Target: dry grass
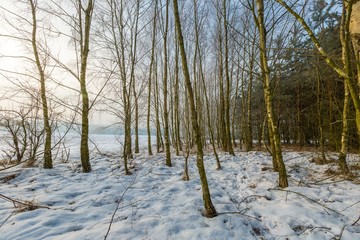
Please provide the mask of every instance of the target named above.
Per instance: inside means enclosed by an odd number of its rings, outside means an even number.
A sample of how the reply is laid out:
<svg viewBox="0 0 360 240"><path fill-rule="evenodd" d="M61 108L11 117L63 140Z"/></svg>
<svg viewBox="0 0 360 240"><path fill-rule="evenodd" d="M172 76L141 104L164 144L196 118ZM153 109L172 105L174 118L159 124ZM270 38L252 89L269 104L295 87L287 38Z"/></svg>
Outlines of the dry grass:
<svg viewBox="0 0 360 240"><path fill-rule="evenodd" d="M334 159L324 159L320 157L315 157L311 159L311 162L316 164L319 165L325 165L329 164L336 163L336 160Z"/></svg>
<svg viewBox="0 0 360 240"><path fill-rule="evenodd" d="M0 198L6 201L11 202L16 210L16 214L17 213L28 211L32 211L35 210L39 208L43 208L50 209L49 207L36 204L36 203L34 200L30 201L27 200L23 201L0 194Z"/></svg>
<svg viewBox="0 0 360 240"><path fill-rule="evenodd" d="M0 160L0 165L13 165L17 164L17 161L15 160L7 160L4 159Z"/></svg>
<svg viewBox="0 0 360 240"><path fill-rule="evenodd" d="M5 183L7 183L12 180L16 178L18 174L16 173L12 173L14 174L11 174L4 176L0 178L0 182Z"/></svg>
<svg viewBox="0 0 360 240"><path fill-rule="evenodd" d="M349 166L350 170L353 171L360 171L360 161L359 163Z"/></svg>
<svg viewBox="0 0 360 240"><path fill-rule="evenodd" d="M32 211L37 209L40 208L34 201L23 201L25 202L15 204L16 212L17 213L19 213L27 211Z"/></svg>

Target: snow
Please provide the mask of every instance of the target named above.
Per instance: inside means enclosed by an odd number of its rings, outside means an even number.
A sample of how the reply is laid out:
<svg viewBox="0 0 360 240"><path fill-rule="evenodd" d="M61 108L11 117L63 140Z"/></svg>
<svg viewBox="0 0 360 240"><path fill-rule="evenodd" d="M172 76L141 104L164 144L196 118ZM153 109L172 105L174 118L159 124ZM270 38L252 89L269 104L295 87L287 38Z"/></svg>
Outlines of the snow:
<svg viewBox="0 0 360 240"><path fill-rule="evenodd" d="M213 203L219 214L216 218L205 218L200 214L203 207L201 187L194 156L189 157L189 167L190 181L182 181L184 157L172 155L173 167L166 167L163 153L147 157L146 148L146 136L141 139L143 153L137 154L131 164L132 175L126 177L119 154L121 146L116 137L111 135L92 135L92 140L97 144L101 154L96 150L92 151L91 165L94 170L90 173L82 173L79 166L78 151L75 144L67 144L71 150L71 156L68 162L57 161L53 170L48 170L40 167L12 169L0 172L0 177L13 172L20 172L15 179L0 183L0 194L23 202L28 201L36 205L50 207L28 210L14 207L13 203L0 198L0 239L104 239L114 212L114 216L107 239L317 239L329 239L341 236L341 239L360 239L360 223L356 222L360 214L360 185L337 177L330 177L324 173L330 165L317 165L310 160L316 155L310 152L284 152L284 157L288 171L290 187L282 190L277 187L277 174L271 170L271 158L267 152L236 152L236 156L220 153L222 170L216 170L216 163L211 151L205 156L207 175ZM352 154L349 159L351 165L359 161L358 156ZM75 138L69 141L76 142Z"/></svg>

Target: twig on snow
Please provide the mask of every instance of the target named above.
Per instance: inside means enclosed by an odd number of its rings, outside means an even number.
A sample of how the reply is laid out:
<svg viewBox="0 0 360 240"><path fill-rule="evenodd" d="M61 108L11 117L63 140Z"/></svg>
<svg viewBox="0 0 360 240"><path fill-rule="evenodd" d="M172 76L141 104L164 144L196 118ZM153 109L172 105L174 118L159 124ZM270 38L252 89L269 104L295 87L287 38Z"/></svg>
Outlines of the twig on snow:
<svg viewBox="0 0 360 240"><path fill-rule="evenodd" d="M140 171L136 171L136 172L132 180L124 190L121 195L120 199L117 202L117 204L111 218L107 231L105 235L104 240L106 240L110 232L114 219L116 214L119 209L120 204L122 201L126 192L135 184L135 179L136 181L137 176Z"/></svg>
<svg viewBox="0 0 360 240"><path fill-rule="evenodd" d="M304 226L303 230L302 230L299 232L295 232L295 234L289 235L287 236L300 236L305 233L305 232L309 230L310 232L315 230L317 229L330 231L332 229L328 227L316 226L308 225L310 226Z"/></svg>
<svg viewBox="0 0 360 240"><path fill-rule="evenodd" d="M338 175L334 174L330 176L316 181L311 184L317 184L324 181L334 178Z"/></svg>
<svg viewBox="0 0 360 240"><path fill-rule="evenodd" d="M340 232L339 236L340 237L336 238L340 240L342 237L344 231L347 225L345 224L342 228Z"/></svg>
<svg viewBox="0 0 360 240"><path fill-rule="evenodd" d="M247 208L246 208L241 211L237 212L222 212L218 213L218 215L233 214L240 215L253 219L257 220L261 222L262 220L260 218L253 216L251 216L244 213L251 209Z"/></svg>
<svg viewBox="0 0 360 240"><path fill-rule="evenodd" d="M326 209L327 209L337 214L344 216L344 215L335 210L328 207L323 204L322 204L315 200L306 196L307 195L301 194L301 193L289 190L281 189L269 188L268 191L282 191L288 193L293 193L298 195L302 197L306 200L310 202L310 203L314 203L319 205Z"/></svg>
<svg viewBox="0 0 360 240"><path fill-rule="evenodd" d="M240 204L246 201L250 198L265 198L267 200L271 200L268 196L258 195L250 195L241 200L238 204Z"/></svg>
<svg viewBox="0 0 360 240"><path fill-rule="evenodd" d="M355 226L355 223L356 225L359 221L360 219L360 215L358 218L351 226Z"/></svg>
<svg viewBox="0 0 360 240"><path fill-rule="evenodd" d="M360 204L360 200L356 202L355 203L348 206L342 210L340 211L345 211L345 210L354 206L358 204L359 202Z"/></svg>
<svg viewBox="0 0 360 240"><path fill-rule="evenodd" d="M14 210L3 222L0 226L0 228L9 220L7 219L11 219L10 218L15 212Z"/></svg>

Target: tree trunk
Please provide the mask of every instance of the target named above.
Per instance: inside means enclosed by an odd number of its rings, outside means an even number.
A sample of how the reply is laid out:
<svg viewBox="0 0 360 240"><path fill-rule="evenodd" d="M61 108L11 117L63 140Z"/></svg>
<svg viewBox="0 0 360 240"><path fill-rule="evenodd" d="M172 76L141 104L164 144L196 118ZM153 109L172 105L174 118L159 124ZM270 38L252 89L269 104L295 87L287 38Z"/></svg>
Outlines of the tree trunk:
<svg viewBox="0 0 360 240"><path fill-rule="evenodd" d="M245 129L246 135L245 133L246 139L245 145L246 147L246 151L251 151L253 147L252 125L252 95L253 75L254 68L255 54L255 42L253 42L252 45L251 49L251 53L249 56L249 77L246 98L247 96L247 117Z"/></svg>
<svg viewBox="0 0 360 240"><path fill-rule="evenodd" d="M194 132L197 149L197 160L196 160L200 178L202 188L204 205L204 216L209 217L216 217L217 213L212 203L209 189L207 180L205 168L203 160L203 153L201 137L201 133L198 125L197 118L197 112L196 112L194 96L190 78L185 49L181 26L180 18L178 8L178 4L177 0L173 0L174 15L176 27L177 34L182 62L182 67L185 81L185 85L187 90L189 101L191 113L191 117L192 127Z"/></svg>
<svg viewBox="0 0 360 240"><path fill-rule="evenodd" d="M297 88L296 95L297 99L296 110L296 141L299 145L301 150L304 145L304 140L302 127L301 114L301 96L300 98L301 92L301 85L298 81L297 85L296 90Z"/></svg>
<svg viewBox="0 0 360 240"><path fill-rule="evenodd" d="M135 109L135 147L134 151L135 153L139 153L139 132L138 134L139 128L139 117L138 102L138 98L136 90L135 73L135 68L137 60L136 58L137 52L137 47L138 27L139 16L140 6L140 0L137 0L136 4L135 23L134 29L131 34L131 41L132 39L131 46L131 75L131 79L133 95L134 99Z"/></svg>
<svg viewBox="0 0 360 240"><path fill-rule="evenodd" d="M156 1L155 6L153 20L152 42L151 56L149 69L148 86L148 103L147 108L148 106L147 113L147 124L148 152L149 155L153 155L152 151L151 134L150 118L151 116L151 99L152 83L154 59L156 40L156 27L157 7L157 3Z"/></svg>
<svg viewBox="0 0 360 240"><path fill-rule="evenodd" d="M321 81L320 70L318 66L316 66L317 76L317 92L316 96L317 102L317 116L319 132L319 140L321 156L320 162L323 163L325 163L326 159L324 145L325 141L324 134L323 120L321 119L323 118L322 113L322 105L323 105L321 96L322 94L321 85Z"/></svg>
<svg viewBox="0 0 360 240"><path fill-rule="evenodd" d="M174 101L175 101L174 105L175 125L176 151L176 155L179 155L179 151L182 151L182 145L180 135L180 126L179 107L179 50L178 43L179 42L175 41L175 75L174 94Z"/></svg>
<svg viewBox="0 0 360 240"><path fill-rule="evenodd" d="M168 85L168 57L167 53L168 49L167 44L168 30L169 14L169 0L166 1L166 6L165 27L163 36L164 48L164 60L163 91L163 96L164 106L163 104L164 110L163 108L164 116L164 139L165 147L166 161L166 165L170 167L172 166L171 160L170 145L169 123L168 109L167 105Z"/></svg>
<svg viewBox="0 0 360 240"><path fill-rule="evenodd" d="M356 0L353 0L348 4L347 9L347 14L351 16L349 22L349 31L355 55L357 74L357 79L358 91L360 88L360 1ZM358 128L358 134L360 137L360 109L359 111L360 107L355 106L356 110L356 121ZM357 98L359 101L359 105L360 103L360 96L359 92L357 92L358 94ZM350 40L348 39L345 41L347 42Z"/></svg>
<svg viewBox="0 0 360 240"><path fill-rule="evenodd" d="M78 11L80 24L79 23L80 31L81 61L80 74L80 83L82 99L82 121L81 144L80 149L83 172L87 173L91 171L91 167L89 155L88 139L89 131L89 118L88 120L89 112L89 100L86 85L86 78L87 62L89 51L90 30L93 8L93 0L89 0L87 8L84 11L81 1L78 1L79 7ZM82 25L82 11L86 12L85 13L85 26Z"/></svg>
<svg viewBox="0 0 360 240"><path fill-rule="evenodd" d="M257 10L258 14L256 23L258 27L259 31L260 43L259 42L260 52L260 60L263 79L264 95L267 115L269 126L270 132L269 130L270 138L273 142L273 157L277 165L279 173L279 187L283 188L288 187L288 183L286 170L284 162L283 162L281 145L280 140L280 136L279 131L275 119L273 107L273 99L272 94L270 88L270 70L268 64L267 54L266 49L266 33L264 15L264 5L263 0L257 0Z"/></svg>
<svg viewBox="0 0 360 240"><path fill-rule="evenodd" d="M351 61L351 51L349 31L350 19L351 8L352 6L348 4L343 4L343 9L341 23L340 34L340 38L342 45L342 59L344 66L344 70L351 79L353 76L353 67ZM342 126L341 147L339 157L339 166L343 174L349 173L349 169L346 162L348 146L348 123L349 101L350 99L349 94L349 90L345 80L344 85L344 100L342 122Z"/></svg>
<svg viewBox="0 0 360 240"><path fill-rule="evenodd" d="M124 119L124 139L123 152L124 166L125 174L127 175L131 174L128 167L128 159L132 158L131 145L131 109L130 104L131 86L132 76L130 79L129 90L127 84L127 78L125 60L125 45L123 19L123 10L122 1L120 2L120 6L117 6L118 3L113 0L111 0L109 4L110 4L112 15L111 20L112 32L112 36L114 43L117 64L118 64L120 76L120 83L122 90L123 109ZM116 30L118 30L119 37L117 35Z"/></svg>
<svg viewBox="0 0 360 240"><path fill-rule="evenodd" d="M218 115L219 125L218 129L219 137L218 137L222 146L223 151L228 152L228 146L226 132L226 122L225 115L226 117L225 108L225 103L224 82L224 78L223 73L224 75L223 62L223 40L221 28L221 18L223 13L221 13L219 4L217 1L217 6L218 30L217 35L218 33L218 60L217 58L218 64L218 75L219 83L218 87L219 91L219 107Z"/></svg>
<svg viewBox="0 0 360 240"><path fill-rule="evenodd" d="M49 169L53 168L51 148L51 142L52 132L49 121L49 113L46 94L45 75L43 66L41 65L40 58L38 50L37 41L37 28L36 7L36 3L34 3L34 0L29 0L31 8L32 14L32 22L33 26L32 33L32 42L33 52L40 79L40 89L42 105L45 135L44 154L44 165L43 163L44 168Z"/></svg>
<svg viewBox="0 0 360 240"><path fill-rule="evenodd" d="M343 113L342 120L342 128L341 143L341 147L339 157L338 159L339 163L340 170L341 170L343 174L345 174L349 173L349 169L346 162L348 147L348 121L347 116L348 118L349 104L349 91L347 87L346 83L344 83L345 92L344 99Z"/></svg>
<svg viewBox="0 0 360 240"><path fill-rule="evenodd" d="M134 152L137 153L139 153L139 111L138 100L138 96L136 91L135 82L135 76L133 79L133 92L135 108L135 128L134 126L135 134L135 140L134 144L135 144L134 148Z"/></svg>
<svg viewBox="0 0 360 240"><path fill-rule="evenodd" d="M236 135L238 131L236 130L238 129L236 129L239 122L237 119L238 117L241 122L241 118L243 118L243 114L242 113L240 117L237 113L238 111L238 100L239 90L240 80L242 81L241 84L243 83L244 69L243 70L240 66L241 59L240 61L240 54L238 54L237 61L236 80L235 92L233 101L232 118L232 135L233 145L234 147L238 147L237 142L237 138L240 139L239 144L240 151L242 149L242 145L240 137L240 133L238 138ZM243 90L243 89L244 88L240 89Z"/></svg>
<svg viewBox="0 0 360 240"><path fill-rule="evenodd" d="M197 18L197 13L196 0L194 0L194 13L195 33L195 50L197 53L199 57L199 72L202 85L204 92L205 103L207 115L207 123L209 131L211 144L212 146L217 165L217 170L221 170L221 164L216 149L214 135L213 130L211 124L210 108L209 103L205 80L203 69L202 56L200 48L199 39L199 28Z"/></svg>
<svg viewBox="0 0 360 240"><path fill-rule="evenodd" d="M157 148L157 153L160 153L164 148L163 144L161 128L159 112L159 90L158 81L157 64L157 60L154 65L155 75L155 87L154 91L155 95L155 106L156 124L156 130Z"/></svg>
<svg viewBox="0 0 360 240"><path fill-rule="evenodd" d="M229 65L229 59L228 36L228 31L227 12L226 1L228 0L223 0L223 18L224 30L225 40L224 38L225 57L224 62L225 60L225 71L226 87L224 104L225 110L225 116L226 138L227 148L228 152L232 155L235 155L232 145L231 137L231 133L230 112L230 86Z"/></svg>

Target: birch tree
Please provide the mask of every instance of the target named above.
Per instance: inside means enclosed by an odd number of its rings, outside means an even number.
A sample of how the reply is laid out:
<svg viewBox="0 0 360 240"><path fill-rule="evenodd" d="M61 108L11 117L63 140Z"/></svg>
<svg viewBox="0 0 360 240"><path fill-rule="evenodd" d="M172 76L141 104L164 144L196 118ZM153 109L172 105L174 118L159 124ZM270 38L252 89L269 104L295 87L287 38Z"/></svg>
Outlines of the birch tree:
<svg viewBox="0 0 360 240"><path fill-rule="evenodd" d="M195 140L197 149L197 157L196 161L200 177L203 195L204 207L204 216L209 217L216 217L217 213L212 203L211 199L210 192L207 180L205 168L203 160L203 149L200 129L199 129L197 113L196 111L194 95L189 72L183 36L179 11L178 8L178 0L173 0L173 8L176 28L180 51L183 72L187 94L189 101L191 116L191 121Z"/></svg>
<svg viewBox="0 0 360 240"><path fill-rule="evenodd" d="M203 68L203 54L201 50L199 36L200 38L200 28L198 18L198 10L197 0L193 0L194 6L194 21L195 27L194 25L195 33L195 52L197 53L199 61L198 65L199 67L199 73L204 93L205 104L206 112L207 124L209 132L211 145L212 145L213 151L216 161L217 166L217 170L221 170L221 164L216 150L215 141L214 135L211 123L210 108L209 100L208 98L207 87L205 81L205 74Z"/></svg>
<svg viewBox="0 0 360 240"><path fill-rule="evenodd" d="M165 25L163 29L163 35L164 53L163 80L163 109L164 117L163 115L164 121L164 140L166 159L166 165L170 167L172 166L171 162L170 143L169 122L168 105L167 107L168 102L167 98L168 94L168 42L169 20L169 0L166 0L165 11Z"/></svg>
<svg viewBox="0 0 360 240"><path fill-rule="evenodd" d="M80 49L79 48L81 61L80 64L80 78L79 78L82 100L82 108L81 112L82 120L80 151L81 155L81 160L83 172L90 172L91 170L88 141L89 135L89 98L87 89L86 84L86 75L87 65L90 48L90 32L94 6L94 0L88 0L87 5L83 5L83 1L78 0L76 4L77 8L78 20L77 24L78 28ZM84 19L82 18L84 13Z"/></svg>
<svg viewBox="0 0 360 240"><path fill-rule="evenodd" d="M259 31L259 36L260 64L262 75L264 94L266 109L267 118L269 131L269 136L271 143L273 152L272 153L273 161L275 165L275 169L279 172L279 187L283 188L288 187L288 183L286 170L285 165L283 161L281 145L280 139L280 135L275 118L273 106L273 98L270 83L271 79L270 74L270 69L268 63L266 37L267 30L266 29L264 15L264 0L256 0L257 15L253 12L257 27Z"/></svg>
<svg viewBox="0 0 360 240"><path fill-rule="evenodd" d="M44 126L45 133L44 154L44 168L52 168L53 166L52 162L51 145L52 132L49 121L49 115L48 104L46 94L46 87L45 80L46 82L45 71L45 65L41 62L40 55L38 50L37 31L37 14L36 16L37 8L37 2L34 2L34 0L28 0L31 7L32 19L32 36L31 41L36 65L38 70L39 76L40 87L42 107Z"/></svg>
<svg viewBox="0 0 360 240"><path fill-rule="evenodd" d="M229 52L229 41L227 11L228 11L227 6L227 0L223 0L223 16L224 38L224 52L225 50L224 59L225 70L224 68L225 75L225 98L224 102L225 114L225 129L226 137L227 149L230 154L235 155L234 152L232 145L231 136L231 132L230 111L230 85Z"/></svg>
<svg viewBox="0 0 360 240"><path fill-rule="evenodd" d="M148 85L147 112L147 123L148 153L149 155L153 155L152 149L151 136L151 127L150 123L151 113L151 105L152 85L153 72L154 64L154 59L156 43L156 37L157 17L157 10L158 12L157 5L157 1L155 1L154 14L153 13L152 24L153 22L152 29L152 34L151 49L150 62L149 66Z"/></svg>

